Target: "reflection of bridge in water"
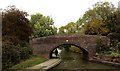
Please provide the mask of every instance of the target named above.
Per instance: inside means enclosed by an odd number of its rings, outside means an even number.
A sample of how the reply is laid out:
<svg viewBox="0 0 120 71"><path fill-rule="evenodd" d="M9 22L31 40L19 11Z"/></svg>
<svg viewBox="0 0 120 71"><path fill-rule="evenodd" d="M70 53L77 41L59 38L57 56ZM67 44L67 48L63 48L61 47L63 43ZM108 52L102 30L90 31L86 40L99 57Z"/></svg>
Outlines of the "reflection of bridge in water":
<svg viewBox="0 0 120 71"><path fill-rule="evenodd" d="M96 52L96 48L97 42L100 38L101 39L103 44L105 45L109 45L110 40L108 40L110 39L104 36L88 35L71 34L65 34L63 35L56 35L44 37L36 38L31 39L30 42L31 46L33 49L33 54L36 55L42 56L46 58L51 58L51 52L59 46L66 44L74 45L75 46L79 48L83 51L83 56L88 57L88 59L92 59Z"/></svg>

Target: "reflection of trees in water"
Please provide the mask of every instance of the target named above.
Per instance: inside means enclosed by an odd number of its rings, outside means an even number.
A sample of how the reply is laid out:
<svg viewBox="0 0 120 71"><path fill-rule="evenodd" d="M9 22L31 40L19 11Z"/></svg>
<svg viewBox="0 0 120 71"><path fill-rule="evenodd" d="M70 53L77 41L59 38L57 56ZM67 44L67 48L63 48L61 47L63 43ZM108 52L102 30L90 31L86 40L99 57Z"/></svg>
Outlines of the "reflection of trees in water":
<svg viewBox="0 0 120 71"><path fill-rule="evenodd" d="M70 50L68 51L64 49L66 48L62 47L61 48L57 48L59 51L60 49L59 58L60 56L62 60L60 64L51 70L49 71L59 71L60 70L61 71L61 69L65 69L64 71L66 71L66 69L70 69L74 69L78 68L78 70L74 70L77 71L81 71L79 69L104 69L102 68L107 69L114 69L114 67L109 66L97 63L93 63L88 61L82 58L86 57L84 56L86 55L82 55L86 53L81 54L77 52L77 53Z"/></svg>
<svg viewBox="0 0 120 71"><path fill-rule="evenodd" d="M83 55L79 53L71 52L72 51L67 52L66 50L63 51L61 51L60 55L62 59L61 63L51 70L49 71L60 71L58 70L63 71L67 71L68 68L69 70L70 68L70 71L81 71L81 69L89 69L87 70L92 69L116 69L114 67L105 65L103 64L89 62L89 61L82 59ZM71 69L74 69L74 70L72 70ZM76 69L77 69L79 70L75 70ZM63 69L65 70L62 70Z"/></svg>
<svg viewBox="0 0 120 71"><path fill-rule="evenodd" d="M62 59L67 60L71 60L80 59L82 56L82 54L73 52L71 51L67 52L69 51L63 50L65 51L61 51L60 56Z"/></svg>

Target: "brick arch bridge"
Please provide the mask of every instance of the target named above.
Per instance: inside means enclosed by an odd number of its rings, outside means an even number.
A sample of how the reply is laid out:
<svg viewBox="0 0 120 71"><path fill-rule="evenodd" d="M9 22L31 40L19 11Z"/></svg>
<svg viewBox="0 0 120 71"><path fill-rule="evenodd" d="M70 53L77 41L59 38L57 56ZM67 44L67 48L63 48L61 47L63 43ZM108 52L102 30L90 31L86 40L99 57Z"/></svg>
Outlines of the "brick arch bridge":
<svg viewBox="0 0 120 71"><path fill-rule="evenodd" d="M79 47L84 51L82 52L86 51L88 54L88 59L92 59L96 52L96 48L97 42L100 38L102 41L102 43L109 46L110 40L110 39L104 36L88 35L72 34L65 34L61 35L57 35L49 36L45 37L35 38L30 39L30 46L31 46L33 50L33 54L36 55L42 56L49 59L51 57L50 55L51 51L57 47L64 44L72 44Z"/></svg>
<svg viewBox="0 0 120 71"><path fill-rule="evenodd" d="M83 55L83 59L88 59L88 51L85 49L81 47L80 46L80 45L68 43L67 44L63 44L58 46L55 48L54 47L50 53L50 58L57 58L52 56L53 51L57 48L59 48L59 46L66 45L71 45L75 46L81 50Z"/></svg>

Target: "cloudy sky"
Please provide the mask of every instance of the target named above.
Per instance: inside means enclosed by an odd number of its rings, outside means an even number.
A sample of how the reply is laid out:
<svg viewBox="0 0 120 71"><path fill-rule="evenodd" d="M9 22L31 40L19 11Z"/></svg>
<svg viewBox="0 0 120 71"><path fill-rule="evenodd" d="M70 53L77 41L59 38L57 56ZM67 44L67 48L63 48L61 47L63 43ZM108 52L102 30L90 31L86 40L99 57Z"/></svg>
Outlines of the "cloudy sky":
<svg viewBox="0 0 120 71"><path fill-rule="evenodd" d="M0 8L4 9L8 6L11 5L15 5L18 9L28 12L29 15L39 13L43 14L43 15L52 17L55 23L55 26L58 28L65 25L70 22L76 22L85 12L86 10L87 12L88 8L91 8L93 4L95 4L97 2L101 1L105 1L112 2L117 8L118 4L118 3L120 0L0 0Z"/></svg>

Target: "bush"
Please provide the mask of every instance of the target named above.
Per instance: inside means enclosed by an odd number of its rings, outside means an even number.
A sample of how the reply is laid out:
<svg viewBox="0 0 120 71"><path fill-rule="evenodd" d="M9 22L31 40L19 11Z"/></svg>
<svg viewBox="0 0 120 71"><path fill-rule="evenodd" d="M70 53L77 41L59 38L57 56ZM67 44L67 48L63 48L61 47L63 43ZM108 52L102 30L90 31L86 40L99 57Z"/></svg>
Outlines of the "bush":
<svg viewBox="0 0 120 71"><path fill-rule="evenodd" d="M116 46L118 42L118 40L111 40L111 47L116 47Z"/></svg>
<svg viewBox="0 0 120 71"><path fill-rule="evenodd" d="M118 42L116 46L118 49L120 53L120 42Z"/></svg>
<svg viewBox="0 0 120 71"><path fill-rule="evenodd" d="M116 53L112 53L111 56L111 57L115 58L116 57L120 58L120 54Z"/></svg>
<svg viewBox="0 0 120 71"><path fill-rule="evenodd" d="M33 53L32 52L31 48L27 47L22 47L20 50L20 58L23 59L27 59L31 56L29 55Z"/></svg>
<svg viewBox="0 0 120 71"><path fill-rule="evenodd" d="M16 64L20 62L20 60L24 60L28 58L29 58L32 53L32 49L30 48L26 42L23 44L27 44L23 47L19 46L21 45L15 45L17 46L13 45L13 43L8 41L4 41L2 45L2 67L3 69L7 69ZM26 47L25 48L25 46L26 46Z"/></svg>
<svg viewBox="0 0 120 71"><path fill-rule="evenodd" d="M97 46L96 51L98 52L109 51L111 49L106 45L105 45L101 42L104 42L100 39L98 39L97 42Z"/></svg>
<svg viewBox="0 0 120 71"><path fill-rule="evenodd" d="M2 65L3 69L6 69L16 64L20 61L20 55L19 48L18 47L13 45L13 43L9 42L3 42L2 49Z"/></svg>
<svg viewBox="0 0 120 71"><path fill-rule="evenodd" d="M112 40L116 40L120 41L120 33L111 33L107 35L109 36L108 37Z"/></svg>

